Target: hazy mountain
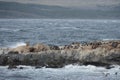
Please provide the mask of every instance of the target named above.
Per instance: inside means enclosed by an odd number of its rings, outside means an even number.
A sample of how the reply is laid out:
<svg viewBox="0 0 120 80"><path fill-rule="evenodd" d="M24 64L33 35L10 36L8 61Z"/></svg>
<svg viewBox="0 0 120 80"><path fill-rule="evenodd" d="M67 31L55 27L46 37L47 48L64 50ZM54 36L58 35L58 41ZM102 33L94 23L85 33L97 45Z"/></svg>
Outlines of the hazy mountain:
<svg viewBox="0 0 120 80"><path fill-rule="evenodd" d="M76 18L85 18L90 19L99 18L100 20L100 18L104 19L102 18L109 19L120 19L120 7L119 5L115 6L98 6L98 7L94 9L88 8L90 9L86 8L88 9L80 8L71 8L56 6L41 5L33 4L27 4L12 2L6 2L0 1L0 18L73 18L71 19Z"/></svg>
<svg viewBox="0 0 120 80"><path fill-rule="evenodd" d="M86 8L84 7L88 8L86 7L91 8L89 7L95 8L97 4L98 5L103 6L103 5L107 6L116 5L120 3L120 0L0 0L0 1L13 2L26 3L37 4L50 5L54 5L66 7L82 7Z"/></svg>

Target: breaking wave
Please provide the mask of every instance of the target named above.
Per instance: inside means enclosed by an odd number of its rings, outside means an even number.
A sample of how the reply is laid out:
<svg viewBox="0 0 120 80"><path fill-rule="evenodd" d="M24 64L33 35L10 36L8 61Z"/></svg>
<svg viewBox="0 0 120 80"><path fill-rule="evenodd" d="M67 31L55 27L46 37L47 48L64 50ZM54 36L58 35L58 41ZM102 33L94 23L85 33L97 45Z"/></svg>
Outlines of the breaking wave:
<svg viewBox="0 0 120 80"><path fill-rule="evenodd" d="M106 69L102 67L96 67L91 65L85 66L72 65L68 65L62 68L55 68L57 69L52 68L48 68L42 67L44 68L35 69L35 67L27 66L22 66L24 68L22 69L11 69L13 70L7 69L8 66L5 67L1 66L0 67L0 79L3 80L22 80L20 79L27 80L40 80L38 79L45 80L119 80L120 78L120 66L114 65L114 68L110 69ZM21 67L21 64L20 66L17 67Z"/></svg>
<svg viewBox="0 0 120 80"><path fill-rule="evenodd" d="M4 31L13 32L17 32L21 30L19 29L14 29L4 28L0 28L0 31Z"/></svg>
<svg viewBox="0 0 120 80"><path fill-rule="evenodd" d="M20 46L25 46L27 44L24 42L16 42L18 43L13 43L7 47L14 48Z"/></svg>

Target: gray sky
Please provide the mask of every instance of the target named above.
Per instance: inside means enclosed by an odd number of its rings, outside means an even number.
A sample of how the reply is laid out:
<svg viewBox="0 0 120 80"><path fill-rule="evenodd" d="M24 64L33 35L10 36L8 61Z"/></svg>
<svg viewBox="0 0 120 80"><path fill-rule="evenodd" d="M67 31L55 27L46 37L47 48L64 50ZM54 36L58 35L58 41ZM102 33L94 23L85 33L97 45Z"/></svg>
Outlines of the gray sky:
<svg viewBox="0 0 120 80"><path fill-rule="evenodd" d="M93 7L97 5L103 5L107 6L112 5L116 5L120 4L120 0L0 0L1 1L17 2L26 3L31 3L40 4L53 5L66 6L73 7L71 6L78 7Z"/></svg>

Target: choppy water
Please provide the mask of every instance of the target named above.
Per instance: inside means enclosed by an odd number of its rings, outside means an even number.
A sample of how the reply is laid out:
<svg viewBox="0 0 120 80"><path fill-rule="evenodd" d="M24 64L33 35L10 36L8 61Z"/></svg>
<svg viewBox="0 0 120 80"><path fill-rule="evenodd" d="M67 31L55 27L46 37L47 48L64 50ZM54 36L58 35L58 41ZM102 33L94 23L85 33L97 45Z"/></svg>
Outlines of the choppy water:
<svg viewBox="0 0 120 80"><path fill-rule="evenodd" d="M47 44L64 45L73 42L87 41L96 40L116 39L120 39L120 20L85 20L75 19L71 20L67 19L0 19L0 46L7 46L11 45L11 46L15 45L24 44L22 43L28 41L32 44L39 42L45 43Z"/></svg>
<svg viewBox="0 0 120 80"><path fill-rule="evenodd" d="M97 67L89 65L87 66L68 65L68 66L63 67L65 68L60 68L56 69L48 68L35 69L34 67L24 66L24 69L14 69L10 70L6 68L8 67L0 67L0 80L120 80L120 66L115 66L115 68L110 69L106 69L101 67Z"/></svg>
<svg viewBox="0 0 120 80"><path fill-rule="evenodd" d="M66 19L0 19L0 47L15 47L20 45L24 45L24 42L28 41L32 44L39 42L45 43L47 44L64 45L73 42L90 41L99 40L116 39L120 39L120 20L84 20L76 19L72 20ZM67 67L61 68L56 69L48 68L35 69L34 67L25 67L25 69L19 70L21 69L16 69L10 70L3 66L0 67L0 80L120 80L120 66L116 66L115 68L109 69L110 70L104 68L92 66L86 66L68 65ZM117 75L114 74L117 72ZM104 75L109 74L106 76Z"/></svg>

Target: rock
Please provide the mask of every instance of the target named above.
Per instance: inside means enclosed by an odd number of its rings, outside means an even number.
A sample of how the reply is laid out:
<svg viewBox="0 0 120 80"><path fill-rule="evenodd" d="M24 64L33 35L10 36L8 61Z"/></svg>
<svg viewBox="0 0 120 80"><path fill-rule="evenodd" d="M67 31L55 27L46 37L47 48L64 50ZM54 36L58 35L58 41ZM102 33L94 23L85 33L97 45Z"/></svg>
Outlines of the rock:
<svg viewBox="0 0 120 80"><path fill-rule="evenodd" d="M42 66L35 66L35 70L36 69L42 68Z"/></svg>
<svg viewBox="0 0 120 80"><path fill-rule="evenodd" d="M19 52L17 51L9 51L8 54L19 54Z"/></svg>
<svg viewBox="0 0 120 80"><path fill-rule="evenodd" d="M119 72L115 72L115 75L119 74L117 73Z"/></svg>
<svg viewBox="0 0 120 80"><path fill-rule="evenodd" d="M106 65L105 68L108 69L114 68L114 66L108 65Z"/></svg>
<svg viewBox="0 0 120 80"><path fill-rule="evenodd" d="M39 43L33 46L34 50L34 52L46 51L50 49L49 46Z"/></svg>
<svg viewBox="0 0 120 80"><path fill-rule="evenodd" d="M49 45L51 51L52 50L60 50L59 46L53 45Z"/></svg>
<svg viewBox="0 0 120 80"><path fill-rule="evenodd" d="M117 42L112 42L112 45L110 45L114 48L117 48L118 44Z"/></svg>
<svg viewBox="0 0 120 80"><path fill-rule="evenodd" d="M19 67L19 69L23 69L23 67Z"/></svg>
<svg viewBox="0 0 120 80"><path fill-rule="evenodd" d="M51 45L37 44L33 46L20 46L16 48L12 51L7 54L0 54L0 65L10 65L9 67L11 68L15 66L13 65L27 65L36 66L36 68L44 67L55 68L60 68L65 66L65 65L77 63L78 64L90 65L89 64L97 66L103 66L109 69L112 67L108 65L113 65L115 64L120 65L120 48L118 46L120 42L120 41L99 41L97 42L92 42L88 43L85 45L79 44L81 43L73 43L69 45L62 46L62 48L58 47L60 46Z"/></svg>
<svg viewBox="0 0 120 80"><path fill-rule="evenodd" d="M96 42L92 44L92 49L96 49L97 48L101 45L103 44L100 42Z"/></svg>
<svg viewBox="0 0 120 80"><path fill-rule="evenodd" d="M86 65L90 65L89 64L97 66L103 66L107 68L110 68L110 64L99 62L86 62L82 64Z"/></svg>
<svg viewBox="0 0 120 80"><path fill-rule="evenodd" d="M4 54L0 55L0 65L3 65L4 66L8 64L8 56Z"/></svg>
<svg viewBox="0 0 120 80"><path fill-rule="evenodd" d="M30 52L31 47L26 45L27 46L19 46L10 50L9 53L13 53L11 52L18 53L25 53Z"/></svg>
<svg viewBox="0 0 120 80"><path fill-rule="evenodd" d="M78 42L73 42L73 43L69 45L71 49L77 49L82 45Z"/></svg>
<svg viewBox="0 0 120 80"><path fill-rule="evenodd" d="M10 65L9 64L8 69L16 69L18 67L15 65Z"/></svg>
<svg viewBox="0 0 120 80"><path fill-rule="evenodd" d="M81 49L86 50L92 50L92 45L86 45L81 47L83 48Z"/></svg>

